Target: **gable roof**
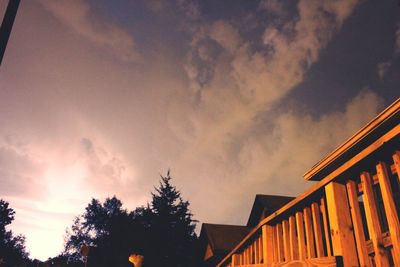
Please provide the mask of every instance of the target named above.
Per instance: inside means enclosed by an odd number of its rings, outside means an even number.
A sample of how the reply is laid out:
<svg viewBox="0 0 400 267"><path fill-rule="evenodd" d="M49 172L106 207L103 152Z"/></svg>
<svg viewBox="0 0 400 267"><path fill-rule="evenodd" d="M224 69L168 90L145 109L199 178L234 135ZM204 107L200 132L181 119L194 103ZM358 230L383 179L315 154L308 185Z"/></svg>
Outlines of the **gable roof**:
<svg viewBox="0 0 400 267"><path fill-rule="evenodd" d="M214 254L219 253L226 253L233 249L250 231L252 229L246 226L233 225L215 224L203 223L201 228L200 239L204 239L206 238L208 242L204 242L210 244L212 250Z"/></svg>
<svg viewBox="0 0 400 267"><path fill-rule="evenodd" d="M294 197L284 196L271 195L267 195L257 194L254 201L249 218L247 224L248 227L255 227L259 223L260 219L269 215L283 206L289 202L294 199Z"/></svg>

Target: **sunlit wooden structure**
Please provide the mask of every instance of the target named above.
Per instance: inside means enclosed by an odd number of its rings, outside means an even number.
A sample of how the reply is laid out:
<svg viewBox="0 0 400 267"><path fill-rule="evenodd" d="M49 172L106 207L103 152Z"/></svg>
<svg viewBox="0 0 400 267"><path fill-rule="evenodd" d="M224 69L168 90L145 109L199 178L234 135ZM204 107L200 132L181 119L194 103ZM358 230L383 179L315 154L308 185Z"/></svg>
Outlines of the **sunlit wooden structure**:
<svg viewBox="0 0 400 267"><path fill-rule="evenodd" d="M400 99L398 99L358 132L304 174L304 179L318 181L305 192L259 222L217 265L218 267L249 266L259 267L266 266L400 266L400 227L399 223L400 195L399 189L400 179Z"/></svg>

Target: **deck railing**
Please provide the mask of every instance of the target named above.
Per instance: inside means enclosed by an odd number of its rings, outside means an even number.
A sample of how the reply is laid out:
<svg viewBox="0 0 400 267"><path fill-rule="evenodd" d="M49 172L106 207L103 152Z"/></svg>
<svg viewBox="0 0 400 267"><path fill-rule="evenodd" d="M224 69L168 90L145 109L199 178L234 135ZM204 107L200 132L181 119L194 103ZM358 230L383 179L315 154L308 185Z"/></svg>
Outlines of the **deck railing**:
<svg viewBox="0 0 400 267"><path fill-rule="evenodd" d="M260 222L217 266L335 266L339 265L350 266L400 266L400 227L399 223L400 205L400 194L399 190L400 178L400 126L398 125L347 161L312 187L312 188ZM390 140L392 143L388 150L386 145Z"/></svg>

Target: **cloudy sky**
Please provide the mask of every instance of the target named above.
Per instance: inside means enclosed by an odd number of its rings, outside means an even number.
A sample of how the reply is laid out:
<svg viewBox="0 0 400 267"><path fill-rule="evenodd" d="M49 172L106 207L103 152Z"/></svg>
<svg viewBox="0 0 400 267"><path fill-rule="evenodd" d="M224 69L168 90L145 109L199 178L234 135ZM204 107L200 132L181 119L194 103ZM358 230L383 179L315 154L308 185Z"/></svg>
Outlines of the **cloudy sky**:
<svg viewBox="0 0 400 267"><path fill-rule="evenodd" d="M81 214L92 197L102 199L115 194L129 209L146 204L159 179L170 168L175 184L190 202L195 218L202 222L245 224L256 193L289 195L296 196L311 185L303 181L302 174L399 96L400 80L400 8L398 1L350 0L325 1L313 0L284 1L274 0L118 0L26 0L21 3L0 72L0 197L8 201L17 212L12 230L26 235L28 249L33 257L41 259L56 255L62 250L64 233L75 215ZM0 0L0 18L2 18L8 1Z"/></svg>

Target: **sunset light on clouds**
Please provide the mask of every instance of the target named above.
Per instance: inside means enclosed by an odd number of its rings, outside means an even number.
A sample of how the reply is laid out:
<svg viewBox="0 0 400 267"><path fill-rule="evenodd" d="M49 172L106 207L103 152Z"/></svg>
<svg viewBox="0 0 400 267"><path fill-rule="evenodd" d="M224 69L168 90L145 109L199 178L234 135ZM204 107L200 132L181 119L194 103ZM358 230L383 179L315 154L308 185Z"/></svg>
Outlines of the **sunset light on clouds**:
<svg viewBox="0 0 400 267"><path fill-rule="evenodd" d="M0 71L0 197L10 202L16 213L16 219L11 226L14 232L26 234L26 245L32 257L43 260L62 252L64 234L75 216L82 213L92 197L101 199L115 195L122 200L126 208L133 209L148 202L161 174L170 169L174 184L190 202L190 208L199 222L232 223L245 224L255 193L297 195L307 187L301 176L323 156L349 137L399 95L400 79L400 15L397 1L315 0L284 1L270 0L201 1L189 0L164 1L154 0L115 1L22 0ZM4 13L8 0L0 0L0 18Z"/></svg>

